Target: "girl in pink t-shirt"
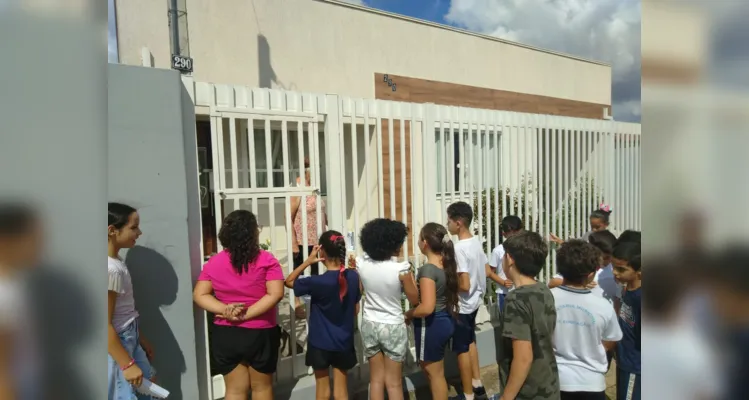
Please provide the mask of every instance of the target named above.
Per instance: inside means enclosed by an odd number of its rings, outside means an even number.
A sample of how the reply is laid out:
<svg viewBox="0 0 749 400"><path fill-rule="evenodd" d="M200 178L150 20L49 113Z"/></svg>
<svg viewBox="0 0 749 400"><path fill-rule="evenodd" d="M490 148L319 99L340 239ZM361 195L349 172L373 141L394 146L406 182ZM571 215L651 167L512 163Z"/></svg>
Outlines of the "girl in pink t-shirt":
<svg viewBox="0 0 749 400"><path fill-rule="evenodd" d="M224 251L210 258L205 264L196 284L193 295L195 304L216 316L211 331L211 373L224 375L227 400L247 399L251 389L253 399L272 400L272 377L276 370L281 333L276 321L276 307L283 297L284 293L282 268L277 259L270 253L260 249L258 237L260 230L255 215L245 210L236 210L229 214L223 221L218 237Z"/></svg>

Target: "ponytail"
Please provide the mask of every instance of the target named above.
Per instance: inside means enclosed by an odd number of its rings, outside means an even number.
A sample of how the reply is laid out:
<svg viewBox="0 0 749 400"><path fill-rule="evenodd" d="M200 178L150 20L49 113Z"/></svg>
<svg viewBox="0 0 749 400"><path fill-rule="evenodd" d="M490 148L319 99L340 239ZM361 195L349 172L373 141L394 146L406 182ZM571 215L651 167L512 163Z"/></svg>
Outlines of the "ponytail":
<svg viewBox="0 0 749 400"><path fill-rule="evenodd" d="M346 267L345 263L346 249L346 243L343 235L336 231L327 231L321 235L319 243L325 252L327 259L334 259L340 261L340 268L338 276L339 290L339 297L342 302L348 291L348 283L346 277Z"/></svg>

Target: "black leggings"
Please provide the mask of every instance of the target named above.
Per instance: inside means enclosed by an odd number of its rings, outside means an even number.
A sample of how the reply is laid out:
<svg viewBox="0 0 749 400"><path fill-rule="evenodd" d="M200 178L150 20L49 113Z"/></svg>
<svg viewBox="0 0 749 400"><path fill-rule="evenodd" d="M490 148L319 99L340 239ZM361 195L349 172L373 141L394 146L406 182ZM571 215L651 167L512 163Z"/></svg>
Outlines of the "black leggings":
<svg viewBox="0 0 749 400"><path fill-rule="evenodd" d="M305 260L305 255L303 251L303 245L298 245L299 252L294 255L293 260L295 269L301 265ZM310 274L313 275L319 275L319 264L316 263L310 266L311 269ZM308 246L308 250L307 255L309 255L313 250L314 246Z"/></svg>
<svg viewBox="0 0 749 400"><path fill-rule="evenodd" d="M606 396L604 391L600 392L566 392L562 391L560 399L563 400L606 400Z"/></svg>

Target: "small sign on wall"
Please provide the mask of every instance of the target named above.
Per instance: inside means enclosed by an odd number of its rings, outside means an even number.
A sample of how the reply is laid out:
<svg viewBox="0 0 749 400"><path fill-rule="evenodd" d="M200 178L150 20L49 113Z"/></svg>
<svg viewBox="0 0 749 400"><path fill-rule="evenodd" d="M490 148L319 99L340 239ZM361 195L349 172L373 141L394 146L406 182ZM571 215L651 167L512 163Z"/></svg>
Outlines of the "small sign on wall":
<svg viewBox="0 0 749 400"><path fill-rule="evenodd" d="M172 55L172 69L178 70L184 73L193 73L193 59L189 57L180 55Z"/></svg>

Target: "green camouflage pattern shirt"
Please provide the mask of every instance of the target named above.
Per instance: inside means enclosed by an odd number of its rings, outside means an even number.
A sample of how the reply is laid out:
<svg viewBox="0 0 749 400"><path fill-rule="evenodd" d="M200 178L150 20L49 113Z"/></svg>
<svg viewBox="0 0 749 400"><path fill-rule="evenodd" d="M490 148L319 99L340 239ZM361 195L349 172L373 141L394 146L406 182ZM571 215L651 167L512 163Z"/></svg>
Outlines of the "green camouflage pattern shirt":
<svg viewBox="0 0 749 400"><path fill-rule="evenodd" d="M553 296L549 288L542 281L535 284L518 287L507 295L505 302L505 307L500 327L501 337L499 345L500 355L499 369L503 388L506 386L513 358L512 339L532 342L533 359L529 373L517 397L520 400L560 400L560 389L557 366L552 342L556 321L556 310Z"/></svg>

